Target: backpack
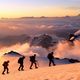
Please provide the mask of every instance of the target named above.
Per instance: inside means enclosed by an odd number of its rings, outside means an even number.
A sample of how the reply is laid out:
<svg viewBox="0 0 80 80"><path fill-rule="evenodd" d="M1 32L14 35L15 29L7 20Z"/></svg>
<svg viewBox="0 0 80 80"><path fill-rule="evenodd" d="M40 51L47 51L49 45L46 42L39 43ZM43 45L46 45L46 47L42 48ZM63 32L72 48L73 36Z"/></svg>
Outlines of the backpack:
<svg viewBox="0 0 80 80"><path fill-rule="evenodd" d="M47 58L50 59L50 54L48 54Z"/></svg>
<svg viewBox="0 0 80 80"><path fill-rule="evenodd" d="M33 61L34 60L34 56L30 56L30 61Z"/></svg>
<svg viewBox="0 0 80 80"><path fill-rule="evenodd" d="M4 66L5 66L5 62L1 65Z"/></svg>
<svg viewBox="0 0 80 80"><path fill-rule="evenodd" d="M51 54L50 52L47 57L49 59L53 59L55 57L51 55Z"/></svg>
<svg viewBox="0 0 80 80"><path fill-rule="evenodd" d="M2 66L6 66L7 64L6 60L2 65Z"/></svg>
<svg viewBox="0 0 80 80"><path fill-rule="evenodd" d="M18 61L19 64L21 62L21 58L19 58Z"/></svg>

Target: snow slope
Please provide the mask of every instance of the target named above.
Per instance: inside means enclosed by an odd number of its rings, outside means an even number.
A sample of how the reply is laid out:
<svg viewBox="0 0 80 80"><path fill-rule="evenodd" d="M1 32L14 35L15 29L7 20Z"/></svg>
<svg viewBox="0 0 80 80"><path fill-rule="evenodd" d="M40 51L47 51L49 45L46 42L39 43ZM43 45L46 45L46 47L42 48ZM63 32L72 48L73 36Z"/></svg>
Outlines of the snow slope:
<svg viewBox="0 0 80 80"><path fill-rule="evenodd" d="M26 61L29 59L25 59L25 65L24 63L25 67L25 71L19 71L17 70L18 66L18 65L17 61L18 57L12 57L6 56L8 57L4 57L0 58L0 80L80 80L80 63L72 64L66 64L60 65L49 67L47 65L46 66L44 61L42 64L42 61L39 68L38 69L34 69L34 67L31 71L29 68L29 64L30 65L29 61ZM5 60L10 60L10 66L9 64L10 72L11 73L3 75L1 74L2 72L2 62Z"/></svg>

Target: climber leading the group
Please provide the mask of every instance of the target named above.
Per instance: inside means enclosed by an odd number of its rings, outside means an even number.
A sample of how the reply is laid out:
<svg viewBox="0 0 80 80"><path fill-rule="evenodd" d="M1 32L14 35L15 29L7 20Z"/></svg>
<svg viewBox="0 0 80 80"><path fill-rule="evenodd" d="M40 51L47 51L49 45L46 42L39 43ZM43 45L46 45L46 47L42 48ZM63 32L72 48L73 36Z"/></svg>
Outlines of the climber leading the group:
<svg viewBox="0 0 80 80"><path fill-rule="evenodd" d="M54 59L53 53L54 54L53 52L52 52L48 54L47 57L49 61L49 66L50 68L52 62L53 66L55 66Z"/></svg>

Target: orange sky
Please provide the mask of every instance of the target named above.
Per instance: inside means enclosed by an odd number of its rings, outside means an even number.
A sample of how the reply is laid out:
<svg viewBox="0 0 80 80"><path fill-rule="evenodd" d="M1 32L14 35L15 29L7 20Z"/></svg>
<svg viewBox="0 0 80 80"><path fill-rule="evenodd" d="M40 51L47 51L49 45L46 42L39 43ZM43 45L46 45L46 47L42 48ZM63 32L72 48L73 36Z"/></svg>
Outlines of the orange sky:
<svg viewBox="0 0 80 80"><path fill-rule="evenodd" d="M80 8L79 3L80 5L80 0L43 0L45 1L41 0L27 0L29 1L23 0L10 0L12 1L8 0L3 0L1 1L0 2L0 17L4 17L13 18L17 17L32 16L38 16L36 17L43 16L51 16L49 17L53 16L51 17L56 16L66 16L67 15L72 16L76 15L80 13Z"/></svg>

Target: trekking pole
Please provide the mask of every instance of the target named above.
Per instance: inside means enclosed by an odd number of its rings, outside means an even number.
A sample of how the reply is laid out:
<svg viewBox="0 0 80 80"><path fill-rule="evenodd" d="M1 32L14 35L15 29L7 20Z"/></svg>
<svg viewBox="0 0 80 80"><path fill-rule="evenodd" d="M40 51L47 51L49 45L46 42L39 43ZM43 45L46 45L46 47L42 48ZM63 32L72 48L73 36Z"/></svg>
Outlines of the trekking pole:
<svg viewBox="0 0 80 80"><path fill-rule="evenodd" d="M36 62L39 68L39 62L37 60Z"/></svg>

